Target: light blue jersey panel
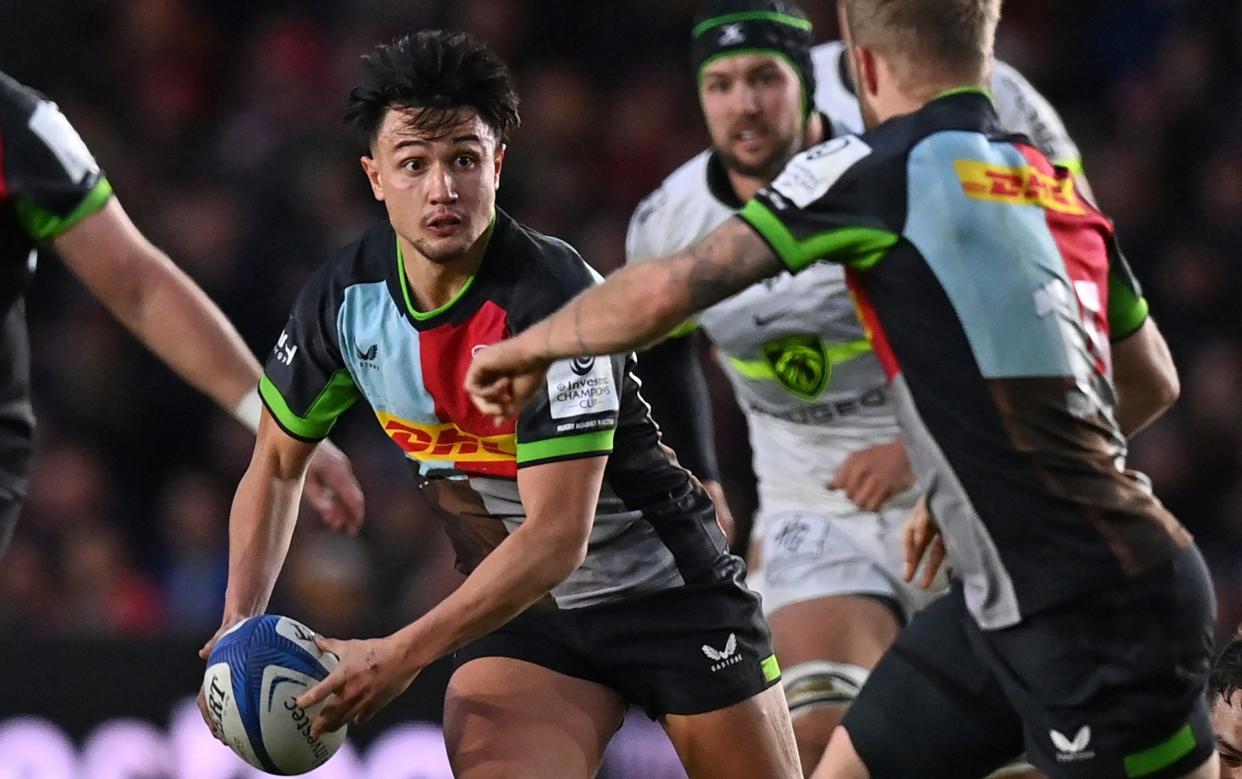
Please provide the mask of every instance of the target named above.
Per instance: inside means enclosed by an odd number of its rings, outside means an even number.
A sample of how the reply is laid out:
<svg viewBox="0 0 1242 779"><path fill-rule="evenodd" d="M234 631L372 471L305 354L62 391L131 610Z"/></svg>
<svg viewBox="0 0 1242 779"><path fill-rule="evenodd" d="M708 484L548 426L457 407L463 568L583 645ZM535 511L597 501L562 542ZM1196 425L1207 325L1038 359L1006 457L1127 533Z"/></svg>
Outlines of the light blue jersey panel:
<svg viewBox="0 0 1242 779"><path fill-rule="evenodd" d="M962 324L981 373L986 378L1072 376L1070 357L1062 327L1067 318L1074 327L1077 313L1065 301L1072 301L1072 285L1041 206L987 201L967 197L953 163L958 160L978 161L1004 168L1023 168L1029 164L1013 145L989 141L977 132L938 132L919 143L910 153L908 172L909 211L904 235L925 259L942 286ZM1062 302L1051 309L1038 303L1041 293Z"/></svg>
<svg viewBox="0 0 1242 779"><path fill-rule="evenodd" d="M346 289L337 322L341 352L354 381L377 414L387 414L422 425L435 425L441 423L435 412L435 403L423 381L419 332L406 321L404 314L396 305L384 281L353 285ZM422 474L455 470L451 461L416 461Z"/></svg>

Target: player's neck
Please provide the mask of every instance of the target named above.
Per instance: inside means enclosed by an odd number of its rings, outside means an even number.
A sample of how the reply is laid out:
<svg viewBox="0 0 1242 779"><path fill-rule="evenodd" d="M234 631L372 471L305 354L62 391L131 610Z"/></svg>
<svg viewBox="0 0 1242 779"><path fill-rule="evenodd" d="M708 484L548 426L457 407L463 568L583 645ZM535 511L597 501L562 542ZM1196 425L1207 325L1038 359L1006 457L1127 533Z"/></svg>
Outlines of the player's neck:
<svg viewBox="0 0 1242 779"><path fill-rule="evenodd" d="M746 202L750 200L765 186L771 182L769 178L751 176L726 167L727 176L734 193L741 202ZM818 111L813 111L806 124L801 151L823 142L827 139L823 115ZM782 162L782 167L789 161Z"/></svg>
<svg viewBox="0 0 1242 779"><path fill-rule="evenodd" d="M410 242L398 235L397 240L401 246L404 269L412 304L420 312L432 311L446 305L458 295L477 271L495 226L494 221L464 253L446 261L432 261L420 253Z"/></svg>

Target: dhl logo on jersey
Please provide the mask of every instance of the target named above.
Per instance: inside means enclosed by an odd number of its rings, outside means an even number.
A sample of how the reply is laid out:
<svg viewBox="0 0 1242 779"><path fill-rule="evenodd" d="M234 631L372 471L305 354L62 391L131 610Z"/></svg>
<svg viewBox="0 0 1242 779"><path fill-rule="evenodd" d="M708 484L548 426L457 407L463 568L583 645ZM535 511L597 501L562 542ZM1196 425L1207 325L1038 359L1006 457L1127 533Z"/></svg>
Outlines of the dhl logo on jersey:
<svg viewBox="0 0 1242 779"><path fill-rule="evenodd" d="M980 161L958 160L954 163L965 194L973 199L1021 205L1037 205L1050 210L1079 216L1085 213L1078 200L1072 175L1066 170L1060 177L1046 174L1031 166L1011 168Z"/></svg>
<svg viewBox="0 0 1242 779"><path fill-rule="evenodd" d="M385 432L409 457L419 460L435 460L457 462L494 462L513 461L516 457L515 435L511 433L489 436L479 436L463 430L453 423L426 425L408 421L385 413L377 413L377 417Z"/></svg>

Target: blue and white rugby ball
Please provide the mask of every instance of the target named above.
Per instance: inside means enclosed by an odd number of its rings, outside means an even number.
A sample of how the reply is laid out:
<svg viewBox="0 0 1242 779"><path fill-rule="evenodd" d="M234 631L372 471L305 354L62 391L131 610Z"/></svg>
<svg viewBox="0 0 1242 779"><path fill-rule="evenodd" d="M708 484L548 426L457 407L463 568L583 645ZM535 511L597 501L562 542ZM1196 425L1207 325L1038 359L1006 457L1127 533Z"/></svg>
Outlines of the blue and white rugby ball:
<svg viewBox="0 0 1242 779"><path fill-rule="evenodd" d="M219 638L210 655L202 687L209 714L235 753L252 766L276 775L303 774L325 763L345 740L346 728L310 738L310 724L324 702L305 710L295 704L296 698L328 675L339 659L333 654L320 651L314 643L314 632L294 619L275 615L264 615L243 620Z"/></svg>

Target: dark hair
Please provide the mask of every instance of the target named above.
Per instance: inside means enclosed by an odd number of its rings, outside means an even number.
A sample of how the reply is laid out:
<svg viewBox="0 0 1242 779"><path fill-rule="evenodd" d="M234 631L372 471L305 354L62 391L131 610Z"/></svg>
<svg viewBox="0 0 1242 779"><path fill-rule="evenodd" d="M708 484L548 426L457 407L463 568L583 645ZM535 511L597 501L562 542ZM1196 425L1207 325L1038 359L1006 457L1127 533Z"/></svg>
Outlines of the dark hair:
<svg viewBox="0 0 1242 779"><path fill-rule="evenodd" d="M420 108L411 118L411 127L432 132L446 131L458 122L458 109L471 108L494 131L500 142L508 142L511 133L520 123L518 99L510 72L504 62L484 46L463 33L429 30L402 37L389 44L377 46L362 58L363 80L350 94L343 119L357 130L368 147L374 143L387 111L391 108Z"/></svg>
<svg viewBox="0 0 1242 779"><path fill-rule="evenodd" d="M1242 687L1242 634L1239 634L1227 643L1219 655L1210 672L1207 690L1207 698L1210 703L1217 695L1228 701L1234 692Z"/></svg>

